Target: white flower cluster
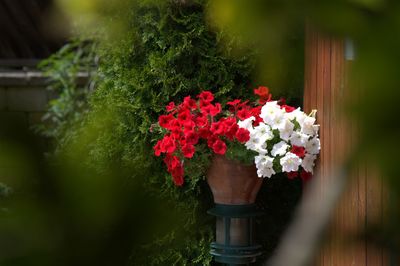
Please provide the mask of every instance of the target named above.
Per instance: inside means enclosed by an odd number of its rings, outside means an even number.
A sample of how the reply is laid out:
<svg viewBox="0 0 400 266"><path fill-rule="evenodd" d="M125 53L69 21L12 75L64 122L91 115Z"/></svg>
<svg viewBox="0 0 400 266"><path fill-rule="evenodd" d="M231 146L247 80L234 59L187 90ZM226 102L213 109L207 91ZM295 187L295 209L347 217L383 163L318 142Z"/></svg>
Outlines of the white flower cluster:
<svg viewBox="0 0 400 266"><path fill-rule="evenodd" d="M247 129L250 133L250 137L249 141L245 143L246 148L254 151L259 154L255 157L255 162L257 169L257 173L259 177L270 177L275 174L277 169L281 169L284 172L297 172L301 167L307 172L312 173L316 156L320 150L320 141L318 137L318 133L319 125L315 124L315 110L309 116L299 109L287 113L276 101L269 101L262 107L260 117L264 121L253 127L253 122L257 119L253 116L238 122L239 127ZM305 153L299 157L296 153L294 148L300 149Z"/></svg>

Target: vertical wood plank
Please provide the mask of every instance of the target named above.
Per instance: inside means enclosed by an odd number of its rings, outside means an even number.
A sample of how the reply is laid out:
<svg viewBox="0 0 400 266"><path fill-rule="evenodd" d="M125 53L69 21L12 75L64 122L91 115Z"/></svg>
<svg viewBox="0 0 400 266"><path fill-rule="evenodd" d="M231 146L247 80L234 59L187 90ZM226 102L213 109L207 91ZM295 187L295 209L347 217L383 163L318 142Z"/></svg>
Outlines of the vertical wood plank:
<svg viewBox="0 0 400 266"><path fill-rule="evenodd" d="M357 140L357 124L348 121L343 115L343 103L357 100L358 90L349 90L346 82L350 64L344 61L344 45L343 40L339 40L323 35L307 24L306 28L304 109L307 113L313 109L318 109L317 120L321 126L320 135L322 150L317 164L316 175L327 181L335 167L341 163ZM370 220L377 221L382 221L383 210L382 193L382 184L373 179L368 165L360 165L352 174L350 186L339 204L329 230L328 238L314 264L327 266L334 265L369 265L379 266L387 264L381 250L372 247L362 240L352 241L351 236L355 237L361 233ZM320 196L323 197L326 189L323 184L320 188Z"/></svg>
<svg viewBox="0 0 400 266"><path fill-rule="evenodd" d="M383 212L384 208L383 201L383 185L382 181L379 177L379 174L371 167L367 170L366 187L366 209L367 213L366 218L366 225L374 226L379 228L383 226ZM383 265L384 261L384 253L382 248L378 247L372 243L370 243L366 246L367 250L367 265L373 266L374 265Z"/></svg>

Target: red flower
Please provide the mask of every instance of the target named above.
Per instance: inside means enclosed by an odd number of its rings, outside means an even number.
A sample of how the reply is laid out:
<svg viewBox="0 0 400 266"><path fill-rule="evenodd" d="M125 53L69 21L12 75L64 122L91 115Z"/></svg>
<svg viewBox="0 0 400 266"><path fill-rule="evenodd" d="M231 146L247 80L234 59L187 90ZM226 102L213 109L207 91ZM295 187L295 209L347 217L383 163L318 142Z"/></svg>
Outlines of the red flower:
<svg viewBox="0 0 400 266"><path fill-rule="evenodd" d="M172 156L167 154L167 155L164 160L165 164L167 165L168 171L169 172L170 172L173 178L174 183L178 186L182 186L184 182L184 178L183 180L184 173L183 166L178 157L176 156Z"/></svg>
<svg viewBox="0 0 400 266"><path fill-rule="evenodd" d="M182 165L178 157L176 156L167 154L165 158L164 157L164 162L167 166L168 172L170 172L174 169Z"/></svg>
<svg viewBox="0 0 400 266"><path fill-rule="evenodd" d="M184 178L183 180L184 175L184 171L182 163L180 162L178 157L174 156L167 156L164 161L167 164L168 168L168 173L169 171L173 178L173 182L178 186L182 186L184 182Z"/></svg>
<svg viewBox="0 0 400 266"><path fill-rule="evenodd" d="M170 102L166 107L167 112L170 112L174 110L175 108L176 107L174 102Z"/></svg>
<svg viewBox="0 0 400 266"><path fill-rule="evenodd" d="M221 118L220 121L224 123L227 128L229 128L237 124L237 122L235 118L233 117L229 117L225 119L223 118Z"/></svg>
<svg viewBox="0 0 400 266"><path fill-rule="evenodd" d="M250 111L253 117L254 116L256 117L259 116L261 113L262 106L257 106L253 108L250 110Z"/></svg>
<svg viewBox="0 0 400 266"><path fill-rule="evenodd" d="M199 137L195 131L193 130L186 130L188 131L184 131L185 139L186 143L189 144L194 145L198 143Z"/></svg>
<svg viewBox="0 0 400 266"><path fill-rule="evenodd" d="M183 146L182 147L182 152L184 156L184 157L188 158L192 158L195 152L195 149L193 145L187 144Z"/></svg>
<svg viewBox="0 0 400 266"><path fill-rule="evenodd" d="M281 108L285 109L286 112L289 113L295 110L296 108L293 107L288 105L282 105Z"/></svg>
<svg viewBox="0 0 400 266"><path fill-rule="evenodd" d="M177 119L173 119L169 124L170 125L166 128L169 129L172 133L176 134L180 134L182 130L181 125L181 124Z"/></svg>
<svg viewBox="0 0 400 266"><path fill-rule="evenodd" d="M277 101L277 104L282 105L280 106L285 105L286 105L286 99L282 97Z"/></svg>
<svg viewBox="0 0 400 266"><path fill-rule="evenodd" d="M237 116L240 120L244 120L248 118L252 115L250 111L244 108L242 109L237 112Z"/></svg>
<svg viewBox="0 0 400 266"><path fill-rule="evenodd" d="M213 117L221 112L222 109L220 104L218 102L215 106L211 104L206 102L200 101L200 109L202 114L206 115L210 115Z"/></svg>
<svg viewBox="0 0 400 266"><path fill-rule="evenodd" d="M259 106L260 105L263 105L269 101L265 99L261 99L261 97L258 101Z"/></svg>
<svg viewBox="0 0 400 266"><path fill-rule="evenodd" d="M292 171L294 172L290 172L286 173L287 177L289 178L287 179L293 179L297 177L298 177L298 172L296 171Z"/></svg>
<svg viewBox="0 0 400 266"><path fill-rule="evenodd" d="M239 128L239 126L236 123L234 124L231 126L226 128L229 128L225 131L225 135L229 140L233 140L236 133Z"/></svg>
<svg viewBox="0 0 400 266"><path fill-rule="evenodd" d="M214 143L212 147L212 148L214 152L214 153L222 155L226 154L225 153L227 148L225 143L222 140L218 139L214 142Z"/></svg>
<svg viewBox="0 0 400 266"><path fill-rule="evenodd" d="M269 89L267 87L263 87L261 86L257 88L259 89L254 89L254 93L259 96L259 104L263 105L267 102L271 100L272 96L269 92Z"/></svg>
<svg viewBox="0 0 400 266"><path fill-rule="evenodd" d="M191 97L189 96L185 97L184 100L183 105L187 108L193 110L197 109L197 104L195 100L191 99Z"/></svg>
<svg viewBox="0 0 400 266"><path fill-rule="evenodd" d="M207 144L209 148L212 148L214 144L217 140L219 140L218 136L216 135L211 134L211 133L210 131L210 135L207 140Z"/></svg>
<svg viewBox="0 0 400 266"><path fill-rule="evenodd" d="M253 120L253 126L258 126L262 121L263 123L263 119L259 116L257 116L255 120L254 122Z"/></svg>
<svg viewBox="0 0 400 266"><path fill-rule="evenodd" d="M259 115L261 114L261 110L262 106L258 106L256 107L255 107L250 110L251 114L251 115L255 117L255 121L253 123L254 126L258 126L260 122L263 122L263 120Z"/></svg>
<svg viewBox="0 0 400 266"><path fill-rule="evenodd" d="M241 100L239 99L235 99L235 100L227 102L227 105L234 106L235 106L241 102Z"/></svg>
<svg viewBox="0 0 400 266"><path fill-rule="evenodd" d="M201 114L196 117L195 117L194 121L195 119L195 124L200 127L204 127L208 125L208 120L206 115Z"/></svg>
<svg viewBox="0 0 400 266"><path fill-rule="evenodd" d="M206 103L209 103L214 100L214 95L209 91L205 91L201 92L198 96L198 98L201 98L199 99Z"/></svg>
<svg viewBox="0 0 400 266"><path fill-rule="evenodd" d="M269 91L270 90L266 87L261 86L256 89L254 89L254 94L259 95L261 99L267 99L269 96L270 95Z"/></svg>
<svg viewBox="0 0 400 266"><path fill-rule="evenodd" d="M223 122L219 121L217 122L215 122L211 124L211 126L210 130L213 134L220 135L224 133L225 129L225 124Z"/></svg>
<svg viewBox="0 0 400 266"><path fill-rule="evenodd" d="M216 103L215 106L210 105L213 107L211 108L210 109L210 115L214 117L215 116L221 112L222 110L221 104L220 103Z"/></svg>
<svg viewBox="0 0 400 266"><path fill-rule="evenodd" d="M293 145L293 146L290 152L293 153L299 157L302 158L305 156L305 148L303 147Z"/></svg>
<svg viewBox="0 0 400 266"><path fill-rule="evenodd" d="M181 139L182 137L182 132L180 131L178 132L171 132L170 136L174 139L177 140Z"/></svg>
<svg viewBox="0 0 400 266"><path fill-rule="evenodd" d="M201 101L200 102L200 108L201 114L205 115L209 115L211 112L211 110L215 107L213 106L212 105L212 104Z"/></svg>
<svg viewBox="0 0 400 266"><path fill-rule="evenodd" d="M307 182L308 181L312 178L312 174L311 173L304 170L303 169L300 173L300 176L303 181L303 183Z"/></svg>
<svg viewBox="0 0 400 266"><path fill-rule="evenodd" d="M154 153L156 156L160 156L162 152L162 148L161 147L162 142L160 139L153 148L154 149Z"/></svg>
<svg viewBox="0 0 400 266"><path fill-rule="evenodd" d="M179 140L181 147L185 146L187 143L186 139L183 137L179 139Z"/></svg>
<svg viewBox="0 0 400 266"><path fill-rule="evenodd" d="M160 126L165 128L168 129L170 122L174 119L173 115L169 114L170 115L163 115L159 116L159 124Z"/></svg>
<svg viewBox="0 0 400 266"><path fill-rule="evenodd" d="M184 184L184 177L183 179L184 174L183 167L177 167L171 172L172 178L173 176L173 181L175 185L180 187L181 186Z"/></svg>
<svg viewBox="0 0 400 266"><path fill-rule="evenodd" d="M289 113L295 110L297 108L291 107L293 106L286 105L286 99L284 98L280 98L280 101L279 99L278 104L282 107L280 108L285 109L285 111Z"/></svg>
<svg viewBox="0 0 400 266"><path fill-rule="evenodd" d="M248 104L249 101L247 100L243 102L242 101L239 105L238 103L238 108L241 109L245 108L246 109L250 109L250 106Z"/></svg>
<svg viewBox="0 0 400 266"><path fill-rule="evenodd" d="M191 114L189 110L186 109L182 110L182 111L178 113L178 120L182 125L183 123L183 122L191 119Z"/></svg>
<svg viewBox="0 0 400 266"><path fill-rule="evenodd" d="M162 150L170 154L174 152L176 149L176 144L174 139L168 135L167 135L162 139L162 143L160 145Z"/></svg>
<svg viewBox="0 0 400 266"><path fill-rule="evenodd" d="M208 128L200 128L198 131L199 137L204 139L208 139L211 134L211 133Z"/></svg>
<svg viewBox="0 0 400 266"><path fill-rule="evenodd" d="M188 120L183 122L183 126L185 130L193 130L196 126L195 122L192 121L194 120Z"/></svg>
<svg viewBox="0 0 400 266"><path fill-rule="evenodd" d="M234 137L238 128L237 122L235 118L233 117L229 117L225 119L223 118L220 119L220 122L223 123L225 128L224 133L226 137L230 140L233 140Z"/></svg>
<svg viewBox="0 0 400 266"><path fill-rule="evenodd" d="M250 133L247 129L241 128L239 128L236 133L235 135L236 139L240 142L243 143L247 142L250 138Z"/></svg>

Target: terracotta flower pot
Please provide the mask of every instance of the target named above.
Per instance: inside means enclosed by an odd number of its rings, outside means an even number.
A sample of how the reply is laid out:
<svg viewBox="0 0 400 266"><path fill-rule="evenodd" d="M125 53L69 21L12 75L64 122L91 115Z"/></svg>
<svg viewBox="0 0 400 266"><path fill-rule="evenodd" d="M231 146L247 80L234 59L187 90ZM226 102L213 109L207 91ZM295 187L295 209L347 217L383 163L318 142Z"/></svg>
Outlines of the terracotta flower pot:
<svg viewBox="0 0 400 266"><path fill-rule="evenodd" d="M207 175L207 181L211 189L216 204L241 205L254 204L257 194L261 187L263 179L258 177L257 174L255 165L246 165L227 159L225 156L215 155Z"/></svg>

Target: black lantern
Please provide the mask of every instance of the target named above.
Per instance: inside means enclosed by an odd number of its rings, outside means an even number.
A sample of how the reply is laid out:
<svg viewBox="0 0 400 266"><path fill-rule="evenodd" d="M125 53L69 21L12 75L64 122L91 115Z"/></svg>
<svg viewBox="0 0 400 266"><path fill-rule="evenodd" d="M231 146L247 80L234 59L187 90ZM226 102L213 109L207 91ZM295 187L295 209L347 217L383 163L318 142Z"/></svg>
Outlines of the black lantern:
<svg viewBox="0 0 400 266"><path fill-rule="evenodd" d="M216 204L214 208L208 211L209 214L216 216L216 241L211 244L211 253L217 262L224 263L230 265L247 265L256 261L256 258L262 254L260 245L255 244L254 239L254 223L255 217L263 214L257 211L255 204L237 205Z"/></svg>

